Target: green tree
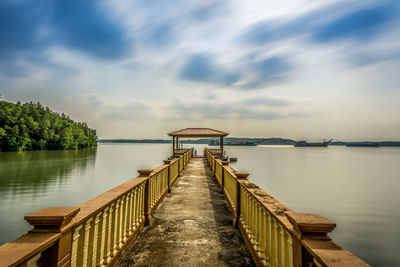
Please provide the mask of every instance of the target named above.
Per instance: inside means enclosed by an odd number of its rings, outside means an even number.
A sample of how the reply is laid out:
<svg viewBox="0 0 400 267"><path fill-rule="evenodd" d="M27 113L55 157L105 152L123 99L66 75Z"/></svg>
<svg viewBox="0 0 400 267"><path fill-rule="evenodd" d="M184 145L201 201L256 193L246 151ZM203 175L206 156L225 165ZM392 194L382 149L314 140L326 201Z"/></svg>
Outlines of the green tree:
<svg viewBox="0 0 400 267"><path fill-rule="evenodd" d="M61 115L52 111L47 107L43 107L40 102L36 103L31 102L23 104L19 102L15 104L3 101L0 101L0 149L4 151L8 150L12 151L23 150L61 149L77 149L97 146L97 137L96 130L88 128L87 123L75 122L67 115L63 113Z"/></svg>

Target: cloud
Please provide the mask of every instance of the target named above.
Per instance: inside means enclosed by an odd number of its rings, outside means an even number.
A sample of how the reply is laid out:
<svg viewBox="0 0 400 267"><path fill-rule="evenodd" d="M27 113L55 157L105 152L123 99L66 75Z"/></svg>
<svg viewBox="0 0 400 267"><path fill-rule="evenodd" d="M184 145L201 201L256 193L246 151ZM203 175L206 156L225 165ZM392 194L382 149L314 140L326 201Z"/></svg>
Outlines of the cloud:
<svg viewBox="0 0 400 267"><path fill-rule="evenodd" d="M211 55L206 54L195 54L190 57L186 62L183 67L180 73L180 77L183 79L200 82L212 83L220 85L227 86L234 84L235 82L239 80L240 76L238 73L231 72L225 69L221 66L217 66L214 62Z"/></svg>
<svg viewBox="0 0 400 267"><path fill-rule="evenodd" d="M350 59L353 67L361 67L383 62L394 61L399 61L400 59L400 51L396 52L377 53L365 53L367 52L356 53L350 56Z"/></svg>
<svg viewBox="0 0 400 267"><path fill-rule="evenodd" d="M149 34L146 40L147 43L151 45L156 47L160 47L168 44L172 42L176 37L173 31L173 27L171 24L165 23L161 23L163 24L153 25L147 29L146 30Z"/></svg>
<svg viewBox="0 0 400 267"><path fill-rule="evenodd" d="M52 12L51 21L49 26L53 27L52 40L58 44L66 45L73 49L77 49L101 59L119 59L126 55L129 50L130 45L126 39L124 30L120 24L110 18L110 13L109 15L99 1L93 0L71 0L69 1L58 0L47 3L51 6Z"/></svg>
<svg viewBox="0 0 400 267"><path fill-rule="evenodd" d="M228 2L224 1L212 1L212 2L204 4L201 6L195 8L190 12L190 16L192 20L197 21L202 21L209 20L213 18L218 17L223 11L225 14L230 11L230 7L228 6Z"/></svg>
<svg viewBox="0 0 400 267"><path fill-rule="evenodd" d="M106 120L117 121L135 121L146 120L152 118L151 112L152 110L150 106L139 101L131 101L125 104L119 105L114 105L105 107L106 112L103 114L102 118Z"/></svg>
<svg viewBox="0 0 400 267"><path fill-rule="evenodd" d="M285 80L287 78L286 73L292 68L283 57L275 56L256 61L251 61L243 65L241 70L230 71L222 65L217 65L214 61L212 56L205 54L196 54L191 56L184 65L180 73L180 78L182 79L225 86L242 89L255 89L267 86L273 83ZM234 85L242 79L241 85ZM246 80L243 80L246 75Z"/></svg>
<svg viewBox="0 0 400 267"><path fill-rule="evenodd" d="M380 5L359 9L339 17L320 27L313 35L313 40L317 42L329 42L346 39L363 40L369 39L378 34L382 31L381 26L396 18L396 8L398 11L398 4L390 3L386 3Z"/></svg>
<svg viewBox="0 0 400 267"><path fill-rule="evenodd" d="M282 99L275 98L257 97L252 97L254 98L250 98L243 100L243 103L247 105L258 106L263 106L278 107L282 107L289 106L291 103L289 101Z"/></svg>
<svg viewBox="0 0 400 267"><path fill-rule="evenodd" d="M248 82L241 86L241 88L246 89L254 89L267 86L272 83L284 80L287 78L286 74L292 67L286 61L283 57L274 56L254 63L250 64L250 69L253 76Z"/></svg>
<svg viewBox="0 0 400 267"><path fill-rule="evenodd" d="M372 4L355 5L351 3L339 3L325 7L310 11L300 16L291 18L286 17L282 17L278 19L261 21L252 25L242 37L245 42L256 45L263 45L289 38L307 37L312 41L318 43L324 43L347 39L356 40L362 40L373 37L382 31L382 27L387 23L394 20L399 19L399 3L392 1L383 1Z"/></svg>
<svg viewBox="0 0 400 267"><path fill-rule="evenodd" d="M248 98L238 101L224 101L224 103L212 101L204 101L188 103L177 101L167 109L171 111L169 114L168 120L188 120L197 121L213 119L214 120L245 120L249 119L260 120L272 120L293 117L300 117L309 116L313 114L306 114L299 112L286 112L279 109L290 105L290 103L283 99L275 99L264 97L252 98Z"/></svg>
<svg viewBox="0 0 400 267"><path fill-rule="evenodd" d="M124 30L118 22L112 20L101 3L93 0L72 0L68 1L58 0L51 1L47 0L40 1L28 0L13 1L9 0L2 0L0 4L0 56L1 62L0 69L8 75L23 75L27 61L36 64L48 64L48 59L42 56L46 50L54 46L59 46L91 56L97 59L116 60L123 58L130 51L130 43L126 40Z"/></svg>
<svg viewBox="0 0 400 267"><path fill-rule="evenodd" d="M11 1L0 1L0 59L4 60L12 58L16 51L24 51L32 47L36 47L39 41L36 36L40 23L36 19L41 13L39 9L34 7L24 10L25 7L23 2Z"/></svg>

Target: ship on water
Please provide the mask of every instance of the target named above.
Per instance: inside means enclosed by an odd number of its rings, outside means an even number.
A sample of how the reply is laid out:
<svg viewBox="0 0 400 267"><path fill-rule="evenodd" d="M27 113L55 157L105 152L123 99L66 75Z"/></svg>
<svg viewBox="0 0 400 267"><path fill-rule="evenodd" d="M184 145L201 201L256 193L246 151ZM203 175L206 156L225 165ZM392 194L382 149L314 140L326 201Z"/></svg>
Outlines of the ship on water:
<svg viewBox="0 0 400 267"><path fill-rule="evenodd" d="M296 141L294 144L295 147L327 147L330 142L334 140L332 139L331 139L328 141L326 141L325 138L323 142L307 142L306 140Z"/></svg>

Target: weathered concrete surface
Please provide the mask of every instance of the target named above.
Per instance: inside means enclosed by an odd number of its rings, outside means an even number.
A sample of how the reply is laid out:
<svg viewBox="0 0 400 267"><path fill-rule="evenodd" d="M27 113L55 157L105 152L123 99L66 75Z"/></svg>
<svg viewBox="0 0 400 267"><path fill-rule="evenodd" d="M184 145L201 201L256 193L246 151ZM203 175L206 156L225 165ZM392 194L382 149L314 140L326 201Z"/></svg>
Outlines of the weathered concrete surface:
<svg viewBox="0 0 400 267"><path fill-rule="evenodd" d="M233 217L222 194L218 192L218 188L204 158L193 158L186 168L173 188L172 193L167 195L153 215L153 220L150 226L146 227L135 242L129 248L116 266L250 266L254 265L249 252L238 230L233 227L232 222Z"/></svg>

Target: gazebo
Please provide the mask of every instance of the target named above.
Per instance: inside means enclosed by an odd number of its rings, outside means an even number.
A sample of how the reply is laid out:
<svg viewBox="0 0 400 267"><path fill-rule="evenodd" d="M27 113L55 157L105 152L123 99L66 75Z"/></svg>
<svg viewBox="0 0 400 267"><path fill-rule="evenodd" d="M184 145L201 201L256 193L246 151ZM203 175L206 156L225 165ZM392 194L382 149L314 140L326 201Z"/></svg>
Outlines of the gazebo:
<svg viewBox="0 0 400 267"><path fill-rule="evenodd" d="M180 130L169 133L167 135L172 136L173 140L172 144L173 148L173 155L175 155L175 151L179 149L179 138L202 138L215 137L219 137L220 139L220 148L222 155L223 153L223 138L229 134L225 132L209 128L187 128Z"/></svg>

